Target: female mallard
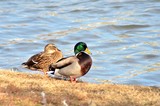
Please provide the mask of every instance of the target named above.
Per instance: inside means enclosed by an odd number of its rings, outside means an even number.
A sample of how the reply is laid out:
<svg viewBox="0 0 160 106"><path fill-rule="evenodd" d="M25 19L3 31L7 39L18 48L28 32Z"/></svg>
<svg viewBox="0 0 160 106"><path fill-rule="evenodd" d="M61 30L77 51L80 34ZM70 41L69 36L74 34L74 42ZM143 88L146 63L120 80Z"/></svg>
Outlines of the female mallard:
<svg viewBox="0 0 160 106"><path fill-rule="evenodd" d="M21 64L26 68L33 70L40 70L44 72L45 73L47 72L49 67L51 63L55 63L63 57L62 52L53 44L47 44L44 49L44 51L39 53L39 54L34 55L28 59L28 61L24 63Z"/></svg>
<svg viewBox="0 0 160 106"><path fill-rule="evenodd" d="M88 54L90 54L90 52L87 46L84 42L80 42L75 45L74 50L75 56L71 56L66 58L62 58L62 59L55 63L51 64L49 70L52 71L48 73L50 74L54 74L55 76L59 76L70 77L71 82L76 81L76 78L80 77L84 75L88 72L91 67L92 63L92 59L91 58Z"/></svg>

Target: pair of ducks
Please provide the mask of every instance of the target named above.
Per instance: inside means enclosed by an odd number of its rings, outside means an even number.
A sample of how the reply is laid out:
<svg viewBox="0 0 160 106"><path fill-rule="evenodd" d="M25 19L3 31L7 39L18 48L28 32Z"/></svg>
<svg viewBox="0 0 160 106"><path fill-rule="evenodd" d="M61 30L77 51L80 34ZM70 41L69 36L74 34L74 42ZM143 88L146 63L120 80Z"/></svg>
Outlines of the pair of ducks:
<svg viewBox="0 0 160 106"><path fill-rule="evenodd" d="M92 63L92 60L89 54L90 54L90 52L86 44L87 43L82 42L78 42L74 47L74 51L75 55L73 56L68 57L64 58L63 57L62 53L55 45L51 44L47 44L44 49L44 51L29 58L27 62L21 64L24 66L24 67L33 70L40 70L44 72L46 74L53 74L54 76L70 78L71 82L75 82L77 80L75 79L84 75L88 72L91 67Z"/></svg>

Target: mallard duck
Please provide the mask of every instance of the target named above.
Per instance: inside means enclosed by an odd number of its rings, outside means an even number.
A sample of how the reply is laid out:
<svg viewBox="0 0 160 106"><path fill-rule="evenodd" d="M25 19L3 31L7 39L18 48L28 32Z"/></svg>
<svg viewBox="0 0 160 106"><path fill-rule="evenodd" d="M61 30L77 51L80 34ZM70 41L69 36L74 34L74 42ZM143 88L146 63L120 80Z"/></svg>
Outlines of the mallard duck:
<svg viewBox="0 0 160 106"><path fill-rule="evenodd" d="M70 78L71 82L76 82L76 78L80 77L84 75L88 72L91 67L92 63L92 60L89 54L90 54L90 52L86 44L87 43L81 42L80 42L75 45L74 50L75 55L73 56L68 57L64 58L63 58L57 62L50 65L50 69L49 67L50 72L47 73L54 75L55 76L67 77Z"/></svg>
<svg viewBox="0 0 160 106"><path fill-rule="evenodd" d="M34 55L28 59L28 61L21 64L24 66L24 67L32 70L39 70L44 72L45 73L47 72L49 67L51 63L55 63L63 57L62 52L53 44L47 44L44 49L44 51Z"/></svg>

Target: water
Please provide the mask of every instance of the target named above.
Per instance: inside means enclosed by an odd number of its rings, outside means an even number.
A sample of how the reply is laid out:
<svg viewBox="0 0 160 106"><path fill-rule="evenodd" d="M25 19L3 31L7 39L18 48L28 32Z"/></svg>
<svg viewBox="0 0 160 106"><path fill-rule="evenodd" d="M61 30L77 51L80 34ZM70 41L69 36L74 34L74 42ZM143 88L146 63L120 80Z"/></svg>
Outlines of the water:
<svg viewBox="0 0 160 106"><path fill-rule="evenodd" d="M52 0L0 0L0 68L11 69L16 67L19 71L28 72L32 71L21 68L21 64L31 56L43 50L43 47L48 43L55 43L65 56L73 55L73 46L79 41L83 41L87 43L92 53L93 65L90 71L86 75L80 78L88 82L99 83L111 83L128 84L152 86L160 86L160 15L160 0L87 0L68 0L66 1Z"/></svg>

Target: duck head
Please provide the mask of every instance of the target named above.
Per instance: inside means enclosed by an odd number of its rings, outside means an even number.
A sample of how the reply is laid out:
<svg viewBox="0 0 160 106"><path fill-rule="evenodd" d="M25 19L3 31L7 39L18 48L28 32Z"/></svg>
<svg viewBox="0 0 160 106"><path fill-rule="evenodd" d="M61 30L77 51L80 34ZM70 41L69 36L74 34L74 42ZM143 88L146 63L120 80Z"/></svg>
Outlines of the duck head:
<svg viewBox="0 0 160 106"><path fill-rule="evenodd" d="M44 49L44 52L49 53L55 53L53 52L57 51L57 47L53 44L47 44Z"/></svg>
<svg viewBox="0 0 160 106"><path fill-rule="evenodd" d="M86 43L82 42L78 42L74 47L74 51L75 55L78 53L82 52L83 51L89 54L91 54L90 50L88 48Z"/></svg>

